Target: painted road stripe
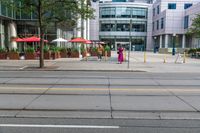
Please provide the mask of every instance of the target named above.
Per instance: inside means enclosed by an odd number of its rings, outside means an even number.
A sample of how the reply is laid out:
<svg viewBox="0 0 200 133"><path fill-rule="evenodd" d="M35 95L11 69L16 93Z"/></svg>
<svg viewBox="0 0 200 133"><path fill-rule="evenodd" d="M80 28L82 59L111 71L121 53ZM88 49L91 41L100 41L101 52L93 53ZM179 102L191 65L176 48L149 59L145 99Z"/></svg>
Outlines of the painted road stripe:
<svg viewBox="0 0 200 133"><path fill-rule="evenodd" d="M38 128L84 128L99 129L117 129L121 127L118 126L102 126L86 125L33 125L29 124L31 125L25 124L0 124L0 127L23 127Z"/></svg>
<svg viewBox="0 0 200 133"><path fill-rule="evenodd" d="M161 89L137 89L131 88L133 89L121 88L112 88L109 90L114 91L169 91L184 92L200 92L200 89L163 89L165 90ZM107 91L110 89L106 88L51 88L48 90L61 91ZM7 91L14 90L46 90L49 88L17 88L13 87L7 88L0 87L0 91L3 90L9 90Z"/></svg>

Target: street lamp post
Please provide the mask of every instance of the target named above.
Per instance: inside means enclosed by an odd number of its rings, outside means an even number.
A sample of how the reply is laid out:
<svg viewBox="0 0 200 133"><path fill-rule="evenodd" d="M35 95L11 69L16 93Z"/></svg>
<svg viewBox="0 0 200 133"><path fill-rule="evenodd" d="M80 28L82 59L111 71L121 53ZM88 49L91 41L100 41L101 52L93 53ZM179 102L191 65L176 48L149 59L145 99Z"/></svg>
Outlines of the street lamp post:
<svg viewBox="0 0 200 133"><path fill-rule="evenodd" d="M154 53L156 53L156 41L157 37L155 35L154 40Z"/></svg>
<svg viewBox="0 0 200 133"><path fill-rule="evenodd" d="M175 39L176 35L174 32L173 37L173 46L172 51L172 55L175 55L175 41L176 37Z"/></svg>
<svg viewBox="0 0 200 133"><path fill-rule="evenodd" d="M127 66L129 70L130 66L130 57L131 43L131 36L132 24L132 20L130 20L130 24L129 35L129 45L128 58L128 66Z"/></svg>

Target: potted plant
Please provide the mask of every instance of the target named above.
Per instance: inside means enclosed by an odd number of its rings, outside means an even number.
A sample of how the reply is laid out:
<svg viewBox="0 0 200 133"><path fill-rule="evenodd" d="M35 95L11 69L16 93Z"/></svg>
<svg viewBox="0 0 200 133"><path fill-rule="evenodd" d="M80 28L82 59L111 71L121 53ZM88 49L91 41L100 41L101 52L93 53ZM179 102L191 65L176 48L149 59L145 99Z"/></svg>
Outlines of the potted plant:
<svg viewBox="0 0 200 133"><path fill-rule="evenodd" d="M81 46L81 51L82 57L86 57L87 52L85 48L83 47L85 46Z"/></svg>
<svg viewBox="0 0 200 133"><path fill-rule="evenodd" d="M79 58L79 52L77 48L72 48L71 51L71 57L74 58Z"/></svg>
<svg viewBox="0 0 200 133"><path fill-rule="evenodd" d="M107 57L111 57L111 49L107 44L104 49L105 53L106 56L107 54Z"/></svg>
<svg viewBox="0 0 200 133"><path fill-rule="evenodd" d="M60 58L60 54L59 49L58 47L51 47L52 54L51 52L52 59L55 59Z"/></svg>
<svg viewBox="0 0 200 133"><path fill-rule="evenodd" d="M190 49L189 51L188 49L188 54L189 54L191 58L196 57L196 54L197 50L195 49Z"/></svg>
<svg viewBox="0 0 200 133"><path fill-rule="evenodd" d="M14 60L19 60L20 58L19 54L18 49L13 48L8 54L9 59Z"/></svg>
<svg viewBox="0 0 200 133"><path fill-rule="evenodd" d="M97 56L98 55L98 51L96 47L93 47L91 50L91 56Z"/></svg>
<svg viewBox="0 0 200 133"><path fill-rule="evenodd" d="M0 48L0 59L5 59L3 60L7 59L7 53L5 49L4 48Z"/></svg>
<svg viewBox="0 0 200 133"><path fill-rule="evenodd" d="M44 50L43 48L44 52L44 59L48 59L47 60L51 59L51 51L50 51L48 46L44 46Z"/></svg>
<svg viewBox="0 0 200 133"><path fill-rule="evenodd" d="M67 58L67 49L65 48L60 48L60 54L61 58Z"/></svg>
<svg viewBox="0 0 200 133"><path fill-rule="evenodd" d="M28 60L32 60L36 59L36 55L35 51L33 47L28 47L25 51L25 59Z"/></svg>

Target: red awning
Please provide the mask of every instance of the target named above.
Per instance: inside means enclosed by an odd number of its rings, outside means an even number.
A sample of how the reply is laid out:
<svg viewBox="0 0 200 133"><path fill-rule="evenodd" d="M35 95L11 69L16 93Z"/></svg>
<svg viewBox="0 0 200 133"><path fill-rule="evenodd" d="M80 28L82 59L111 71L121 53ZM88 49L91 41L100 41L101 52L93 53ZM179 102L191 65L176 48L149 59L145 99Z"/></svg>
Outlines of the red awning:
<svg viewBox="0 0 200 133"><path fill-rule="evenodd" d="M92 44L92 41L88 40L84 43L88 44Z"/></svg>
<svg viewBox="0 0 200 133"><path fill-rule="evenodd" d="M81 43L86 43L88 41L86 39L80 38L76 38L71 40L68 42Z"/></svg>

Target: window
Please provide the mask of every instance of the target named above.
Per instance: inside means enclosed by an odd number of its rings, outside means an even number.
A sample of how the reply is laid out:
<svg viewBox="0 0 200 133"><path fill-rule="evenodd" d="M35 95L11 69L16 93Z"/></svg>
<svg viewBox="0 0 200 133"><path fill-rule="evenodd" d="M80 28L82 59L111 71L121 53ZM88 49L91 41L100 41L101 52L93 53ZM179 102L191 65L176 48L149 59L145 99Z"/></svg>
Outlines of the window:
<svg viewBox="0 0 200 133"><path fill-rule="evenodd" d="M155 8L153 8L153 16L155 16Z"/></svg>
<svg viewBox="0 0 200 133"><path fill-rule="evenodd" d="M157 20L157 30L159 30L159 20Z"/></svg>
<svg viewBox="0 0 200 133"><path fill-rule="evenodd" d="M184 29L187 29L189 24L189 16L185 16L184 19Z"/></svg>
<svg viewBox="0 0 200 133"><path fill-rule="evenodd" d="M120 23L121 24L117 24L117 31L130 31L130 24Z"/></svg>
<svg viewBox="0 0 200 133"><path fill-rule="evenodd" d="M108 7L104 7L100 9L100 17L103 18L115 18L115 8Z"/></svg>
<svg viewBox="0 0 200 133"><path fill-rule="evenodd" d="M143 19L147 18L147 10L142 8L133 8L132 13L132 18L136 18Z"/></svg>
<svg viewBox="0 0 200 133"><path fill-rule="evenodd" d="M165 28L164 27L164 18L161 18L161 29Z"/></svg>
<svg viewBox="0 0 200 133"><path fill-rule="evenodd" d="M121 7L117 7L116 10L116 17L119 18L131 18L131 8Z"/></svg>
<svg viewBox="0 0 200 133"><path fill-rule="evenodd" d="M132 31L137 32L146 32L146 22L145 22L135 21L137 22L133 22L132 27Z"/></svg>
<svg viewBox="0 0 200 133"><path fill-rule="evenodd" d="M176 9L176 3L169 3L168 5L168 9Z"/></svg>
<svg viewBox="0 0 200 133"><path fill-rule="evenodd" d="M157 7L157 14L159 14L160 10L159 4Z"/></svg>
<svg viewBox="0 0 200 133"><path fill-rule="evenodd" d="M126 2L126 0L112 0L112 2Z"/></svg>
<svg viewBox="0 0 200 133"><path fill-rule="evenodd" d="M187 3L184 5L184 9L186 9L192 6L192 3Z"/></svg>
<svg viewBox="0 0 200 133"><path fill-rule="evenodd" d="M155 27L155 23L153 21L153 25L152 29L154 32Z"/></svg>

